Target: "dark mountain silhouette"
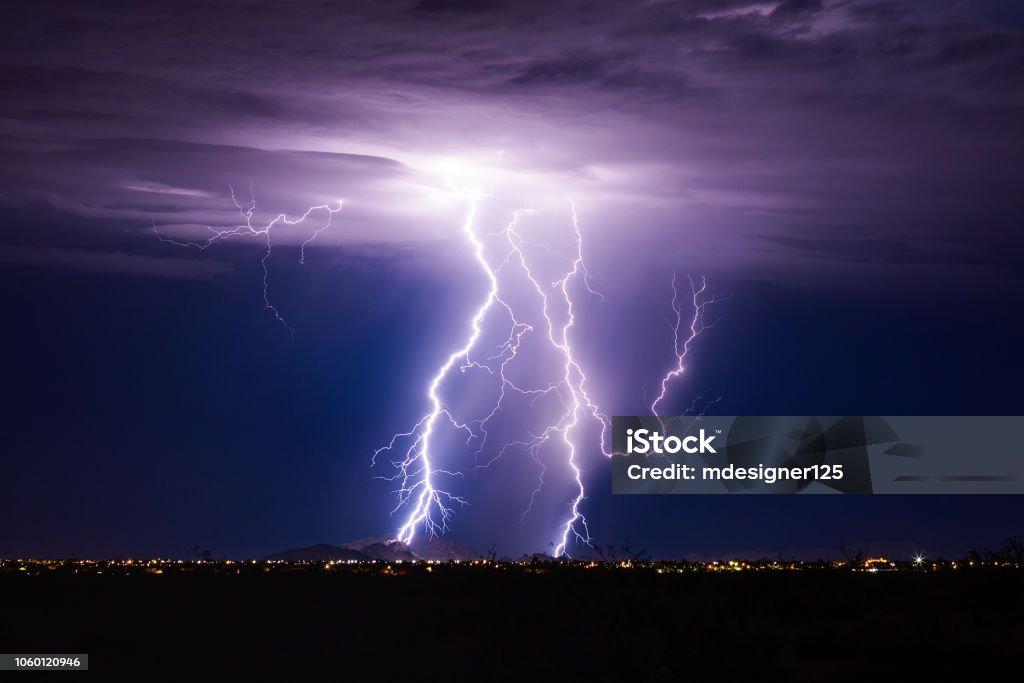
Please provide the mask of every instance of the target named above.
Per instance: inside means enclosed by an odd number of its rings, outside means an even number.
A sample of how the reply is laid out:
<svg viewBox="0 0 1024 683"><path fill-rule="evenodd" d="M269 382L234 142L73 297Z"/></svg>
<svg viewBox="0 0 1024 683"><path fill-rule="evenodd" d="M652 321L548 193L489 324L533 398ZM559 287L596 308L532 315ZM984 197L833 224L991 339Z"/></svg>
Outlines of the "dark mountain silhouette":
<svg viewBox="0 0 1024 683"><path fill-rule="evenodd" d="M482 554L458 540L438 537L416 537L412 542L411 549L418 556L426 560L443 561L457 560L462 561L470 561L483 558Z"/></svg>
<svg viewBox="0 0 1024 683"><path fill-rule="evenodd" d="M397 540L388 540L370 543L357 551L375 560L392 561L416 561L421 559L410 550L409 546Z"/></svg>
<svg viewBox="0 0 1024 683"><path fill-rule="evenodd" d="M371 537L359 539L342 544L342 547L359 551L379 559L393 560L398 559L408 560L407 552L413 555L415 559L438 561L470 561L482 558L482 554L460 541L448 538L417 536L410 546L387 537Z"/></svg>
<svg viewBox="0 0 1024 683"><path fill-rule="evenodd" d="M268 556L266 560L303 561L350 560L361 561L416 561L421 560L444 561L469 561L480 559L482 555L465 544L453 539L429 538L416 538L411 546L399 541L386 537L369 537L348 542L338 546L319 544L310 547L291 549Z"/></svg>
<svg viewBox="0 0 1024 683"><path fill-rule="evenodd" d="M543 553L534 553L532 554L525 554L518 559L517 562L536 563L558 562L558 559Z"/></svg>
<svg viewBox="0 0 1024 683"><path fill-rule="evenodd" d="M369 561L373 558L357 550L324 544L317 544L312 546L287 550L267 556L265 560L276 561L289 561L293 562L306 561L326 561L330 560L353 561Z"/></svg>

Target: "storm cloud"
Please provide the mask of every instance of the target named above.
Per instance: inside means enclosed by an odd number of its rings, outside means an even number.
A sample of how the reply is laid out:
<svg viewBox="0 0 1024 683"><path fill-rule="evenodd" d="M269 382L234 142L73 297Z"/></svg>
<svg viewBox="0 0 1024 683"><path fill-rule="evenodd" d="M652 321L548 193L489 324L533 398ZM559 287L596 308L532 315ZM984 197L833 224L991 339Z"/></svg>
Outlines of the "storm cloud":
<svg viewBox="0 0 1024 683"><path fill-rule="evenodd" d="M603 245L620 237L660 244L666 261L679 255L663 245L681 244L714 267L782 269L842 260L958 267L934 243L984 242L993 269L1007 274L1021 271L1005 254L1019 250L1017 187L1022 155L1024 39L1020 12L1005 3L920 3L865 1L707 2L394 2L371 3L179 3L163 6L110 2L49 7L16 1L1 44L0 144L3 203L24 208L42 203L65 215L68 232L82 231L99 218L123 226L127 235L156 223L172 234L188 236L235 220L227 188L253 186L261 208L274 215L341 198L348 202L345 226L323 236L323 244L441 240L458 226L458 210L438 197L438 164L448 157L491 165L501 152L506 183L495 198L517 208L550 194L572 194ZM66 247L8 222L2 240L43 249ZM132 249L158 256L160 246L135 239ZM277 239L301 241L306 235L281 233ZM872 247L847 251L852 239Z"/></svg>

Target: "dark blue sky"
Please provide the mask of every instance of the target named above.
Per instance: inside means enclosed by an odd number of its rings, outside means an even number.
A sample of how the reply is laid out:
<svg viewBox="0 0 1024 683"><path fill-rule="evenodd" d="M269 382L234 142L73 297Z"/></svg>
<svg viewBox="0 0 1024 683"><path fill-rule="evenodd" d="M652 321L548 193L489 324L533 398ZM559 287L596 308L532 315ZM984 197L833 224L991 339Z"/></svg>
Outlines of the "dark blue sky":
<svg viewBox="0 0 1024 683"><path fill-rule="evenodd" d="M215 283L24 268L5 268L7 389L3 515L9 521L0 541L3 555L187 555L196 541L229 556L261 555L285 547L391 533L389 487L370 478L369 453L422 406L419 388L437 363L437 318L459 324L458 288L416 255L374 256L318 253L305 271L289 270L289 293L298 310L295 342L261 309L254 261L239 267L238 277ZM695 388L722 396L718 412L725 414L1019 414L1022 333L1013 296L974 289L842 295L738 279L726 283L730 295L721 322L702 339L689 381L678 393L686 405ZM587 509L596 541L672 555L801 549L835 551L840 543L953 552L1020 532L1024 498L1007 496L612 497L608 470L592 469ZM502 545L503 528L487 536L488 509L478 504L464 513L472 542ZM413 279L391 282L396 259ZM365 307L363 292L373 292L375 307Z"/></svg>
<svg viewBox="0 0 1024 683"><path fill-rule="evenodd" d="M459 232L468 202L446 183L483 184L503 151L500 181L480 218L481 230L500 233L514 209L538 209L528 230L549 249L569 249L565 194L577 204L588 266L605 300L579 292L573 337L596 399L609 414L643 413L670 362L671 275L708 275L717 324L696 341L685 377L672 385L671 409L681 412L698 395L714 398L717 414L1021 414L1024 258L1019 180L1024 170L1024 21L1016 3L816 0L624 3L573 1L554 11L546 3L442 1L271 5L241 1L226 3L82 3L60 8L15 1L0 38L0 281L4 295L5 391L1 555L188 555L197 541L217 555L260 556L286 547L395 533L393 486L372 477L372 451L424 414L428 379L460 340L487 284ZM589 496L583 505L595 540L671 556L777 552L834 553L840 542L902 552L918 549L949 554L1024 533L1024 497L612 497L607 463L590 443L580 454ZM556 514L548 500L525 523L516 523L537 470L520 454L465 482L469 505L455 517L454 534L482 550L495 543L500 554L545 549ZM196 240L239 223L227 189L258 198L255 224L345 199L345 209L296 264L308 226L273 232L271 299L295 329L294 341L262 303L259 241L230 240L200 253L156 239ZM447 401L471 409L483 393L452 385ZM528 373L545 374L548 361L524 355Z"/></svg>

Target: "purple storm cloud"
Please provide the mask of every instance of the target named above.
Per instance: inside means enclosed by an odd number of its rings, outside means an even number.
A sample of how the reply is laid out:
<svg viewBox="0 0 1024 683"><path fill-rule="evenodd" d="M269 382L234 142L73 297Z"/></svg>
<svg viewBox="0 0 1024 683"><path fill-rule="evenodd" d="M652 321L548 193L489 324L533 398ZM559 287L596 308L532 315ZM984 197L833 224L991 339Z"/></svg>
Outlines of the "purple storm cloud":
<svg viewBox="0 0 1024 683"><path fill-rule="evenodd" d="M487 165L503 150L509 206L541 189L576 197L603 249L623 238L641 244L679 235L679 249L658 248L664 263L684 257L711 269L840 275L931 270L953 278L988 268L1020 269L1006 245L1015 218L1022 117L1020 74L1024 49L1020 26L1003 20L1000 3L925 3L788 0L784 2L455 2L427 0L371 3L173 3L139 9L124 3L79 3L40 11L35 3L14 2L5 28L0 109L2 200L19 207L43 204L102 226L143 232L153 220L168 233L186 239L234 219L227 186L253 186L270 215L345 199L345 225L321 236L321 245L449 239L456 235L461 210L438 193L438 165L451 158ZM5 227L4 260L43 263L67 267L76 261L61 251L115 251L123 257L98 259L111 269L146 270L144 259L128 267L127 250L97 235L37 235L23 225ZM131 241L139 257L178 258L142 240ZM305 240L281 231L278 240Z"/></svg>

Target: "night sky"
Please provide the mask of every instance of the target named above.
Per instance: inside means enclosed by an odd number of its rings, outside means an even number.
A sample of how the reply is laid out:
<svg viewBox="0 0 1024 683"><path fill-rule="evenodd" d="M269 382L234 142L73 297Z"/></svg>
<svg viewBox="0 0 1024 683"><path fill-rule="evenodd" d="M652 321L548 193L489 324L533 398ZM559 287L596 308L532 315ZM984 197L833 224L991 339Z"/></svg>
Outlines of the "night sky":
<svg viewBox="0 0 1024 683"><path fill-rule="evenodd" d="M478 217L482 231L500 231L516 208L536 209L535 234L555 249L565 248L566 195L574 200L597 295L579 292L573 337L595 398L607 414L644 414L658 379L671 365L671 278L707 275L716 323L695 342L686 374L671 386L670 413L715 400L708 411L724 415L1011 415L1024 413L1021 306L1024 301L1024 9L1009 0L906 2L840 0L585 2L486 1L73 3L15 2L6 3L0 36L0 286L3 292L4 414L0 556L189 556L196 542L217 557L261 556L290 547L393 534L400 523L391 486L369 465L373 450L423 415L430 376L463 338L488 285L460 233L468 201L447 188L444 171L456 163L460 182L502 169ZM835 555L841 543L897 553L953 554L1024 533L1024 498L1012 496L611 496L609 465L590 440L580 456L588 493L583 505L595 541L671 557L752 554ZM547 550L563 495L553 470L551 500L519 522L535 471L521 452L467 478L451 536L504 555ZM307 226L274 231L268 292L294 336L264 307L260 240L232 239L201 251L164 242L204 239L210 227L238 224L229 187L245 201L252 187L259 221L344 199L344 209L297 261ZM471 406L479 395L452 385L453 400Z"/></svg>

